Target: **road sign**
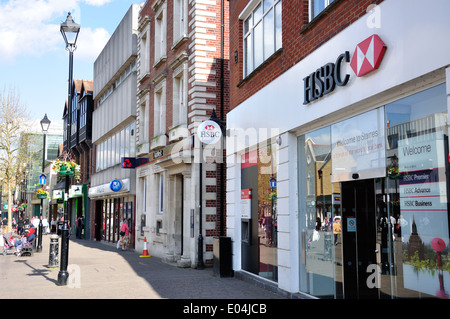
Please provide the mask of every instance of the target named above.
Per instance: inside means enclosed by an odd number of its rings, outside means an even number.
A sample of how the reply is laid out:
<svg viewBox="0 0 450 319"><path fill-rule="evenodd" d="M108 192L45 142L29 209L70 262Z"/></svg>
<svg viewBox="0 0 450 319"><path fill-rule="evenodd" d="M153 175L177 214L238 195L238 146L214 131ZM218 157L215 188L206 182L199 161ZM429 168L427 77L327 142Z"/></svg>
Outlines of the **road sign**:
<svg viewBox="0 0 450 319"><path fill-rule="evenodd" d="M46 184L46 176L45 174L41 174L39 180L39 184L44 185Z"/></svg>
<svg viewBox="0 0 450 319"><path fill-rule="evenodd" d="M276 179L277 178L271 177L270 180L270 187L276 187L277 182Z"/></svg>

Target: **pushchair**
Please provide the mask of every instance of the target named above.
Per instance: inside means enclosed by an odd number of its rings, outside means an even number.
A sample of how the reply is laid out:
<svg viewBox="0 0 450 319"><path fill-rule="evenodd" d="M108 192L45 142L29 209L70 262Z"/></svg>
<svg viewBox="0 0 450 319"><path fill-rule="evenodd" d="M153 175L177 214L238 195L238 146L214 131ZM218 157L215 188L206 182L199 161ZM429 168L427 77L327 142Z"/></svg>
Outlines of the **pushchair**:
<svg viewBox="0 0 450 319"><path fill-rule="evenodd" d="M27 242L26 238L22 238L22 240L21 244L17 246L16 252L17 256L25 256L25 255L29 256L33 256L34 251L33 248L33 241L35 240L35 236L31 241Z"/></svg>
<svg viewBox="0 0 450 319"><path fill-rule="evenodd" d="M16 248L15 248L12 236L12 233L8 239L5 235L1 235L3 236L3 256L6 256L8 253L8 251L14 250L14 252L16 252Z"/></svg>

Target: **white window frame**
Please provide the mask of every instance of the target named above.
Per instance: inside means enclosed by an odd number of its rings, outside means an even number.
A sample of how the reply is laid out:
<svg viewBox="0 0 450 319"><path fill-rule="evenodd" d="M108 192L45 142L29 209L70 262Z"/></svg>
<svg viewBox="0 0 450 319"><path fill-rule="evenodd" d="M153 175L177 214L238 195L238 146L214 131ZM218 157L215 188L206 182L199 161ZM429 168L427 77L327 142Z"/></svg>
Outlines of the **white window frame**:
<svg viewBox="0 0 450 319"><path fill-rule="evenodd" d="M187 124L187 65L187 61L180 66L174 70L173 77L173 126L176 126L185 123Z"/></svg>
<svg viewBox="0 0 450 319"><path fill-rule="evenodd" d="M143 143L148 142L149 136L149 114L148 109L149 111L148 104L148 95L140 105L139 114L139 137L140 143Z"/></svg>
<svg viewBox="0 0 450 319"><path fill-rule="evenodd" d="M154 99L154 136L158 136L166 133L166 86L165 79L155 86Z"/></svg>
<svg viewBox="0 0 450 319"><path fill-rule="evenodd" d="M277 32L278 26L282 26L282 0L252 0L246 7L238 17L243 23L244 72L244 77L248 76L259 66L282 47L282 28ZM255 36L259 33L261 43L258 43L258 49L255 48ZM273 33L273 39L267 36L268 31ZM269 21L273 24L273 28L266 26ZM262 54L262 57L255 56L255 53ZM279 11L279 17L275 14ZM267 45L273 45L272 49ZM269 20L272 15L272 21Z"/></svg>
<svg viewBox="0 0 450 319"><path fill-rule="evenodd" d="M334 0L309 0L309 21L313 20L316 17L330 5ZM322 4L323 6L324 7L320 9L320 6L316 11L315 8L315 3L318 4Z"/></svg>
<svg viewBox="0 0 450 319"><path fill-rule="evenodd" d="M146 75L150 72L150 29L148 25L142 34L140 45L139 55L140 67L139 65L140 78L144 77Z"/></svg>
<svg viewBox="0 0 450 319"><path fill-rule="evenodd" d="M162 60L166 58L167 33L166 31L167 29L166 24L167 26L166 20L167 22L166 5L165 1L155 14L155 38L154 36L155 43L154 47L155 53L154 52L155 60L155 66Z"/></svg>
<svg viewBox="0 0 450 319"><path fill-rule="evenodd" d="M188 30L187 21L187 11L188 5L187 0L173 0L173 38L174 44L178 43L182 39L187 37L187 28Z"/></svg>

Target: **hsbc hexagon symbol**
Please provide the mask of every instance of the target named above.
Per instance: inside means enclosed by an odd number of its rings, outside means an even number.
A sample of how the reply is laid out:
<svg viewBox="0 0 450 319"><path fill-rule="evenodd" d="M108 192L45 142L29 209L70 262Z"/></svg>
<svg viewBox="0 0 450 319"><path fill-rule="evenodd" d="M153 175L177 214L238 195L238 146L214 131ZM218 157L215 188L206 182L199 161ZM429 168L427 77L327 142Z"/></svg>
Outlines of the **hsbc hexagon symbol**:
<svg viewBox="0 0 450 319"><path fill-rule="evenodd" d="M387 47L378 35L374 34L361 42L357 45L351 60L350 65L356 76L360 77L365 75L377 69L378 68L385 53Z"/></svg>

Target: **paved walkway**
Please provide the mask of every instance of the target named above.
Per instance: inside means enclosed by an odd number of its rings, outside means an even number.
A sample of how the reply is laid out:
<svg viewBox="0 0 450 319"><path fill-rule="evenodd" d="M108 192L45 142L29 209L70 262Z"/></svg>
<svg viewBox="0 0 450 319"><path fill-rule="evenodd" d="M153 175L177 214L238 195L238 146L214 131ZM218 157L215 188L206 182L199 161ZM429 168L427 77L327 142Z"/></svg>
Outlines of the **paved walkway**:
<svg viewBox="0 0 450 319"><path fill-rule="evenodd" d="M59 268L48 268L50 243L50 235L43 235L42 252L36 253L31 257L17 257L11 252L6 256L0 255L0 295L13 299L21 298L26 299L112 299L116 298L125 299L287 299L283 295L275 293L240 279L234 278L222 278L214 276L212 267L201 270L189 268L180 268L163 262L157 257L140 258L138 253L134 251L119 251L115 247L94 241L79 240L71 238L69 245L69 265L68 269L70 276L67 286L57 286L57 280ZM61 238L59 244L61 248Z"/></svg>

